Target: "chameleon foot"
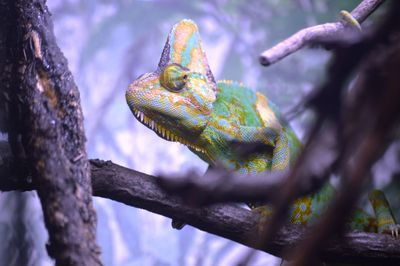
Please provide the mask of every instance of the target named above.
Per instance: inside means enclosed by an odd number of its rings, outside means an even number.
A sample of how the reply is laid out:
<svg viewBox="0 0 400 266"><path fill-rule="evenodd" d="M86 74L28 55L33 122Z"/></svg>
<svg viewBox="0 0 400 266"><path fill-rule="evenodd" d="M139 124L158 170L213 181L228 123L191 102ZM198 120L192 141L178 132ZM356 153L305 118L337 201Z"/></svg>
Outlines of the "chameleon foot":
<svg viewBox="0 0 400 266"><path fill-rule="evenodd" d="M386 225L382 231L382 233L391 235L394 238L399 238L400 226L399 224L389 224L391 225Z"/></svg>
<svg viewBox="0 0 400 266"><path fill-rule="evenodd" d="M399 238L400 225L396 223L396 221L392 213L391 209L387 200L383 192L379 190L374 190L369 193L369 199L371 203L374 210L377 223L378 227L378 232L381 233L392 235L392 237Z"/></svg>

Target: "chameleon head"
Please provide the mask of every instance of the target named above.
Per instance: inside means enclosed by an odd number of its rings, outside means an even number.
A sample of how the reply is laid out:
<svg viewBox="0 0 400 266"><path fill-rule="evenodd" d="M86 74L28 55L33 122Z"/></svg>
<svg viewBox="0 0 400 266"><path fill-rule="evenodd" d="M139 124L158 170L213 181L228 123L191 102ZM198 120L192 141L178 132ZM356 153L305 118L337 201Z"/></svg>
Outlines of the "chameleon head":
<svg viewBox="0 0 400 266"><path fill-rule="evenodd" d="M159 72L148 73L141 76L130 85L126 93L126 99L131 110L137 119L154 131L160 136L168 140L178 141L192 148L197 149L196 142L197 138L202 132L206 126L212 112L212 106L216 98L213 88L208 84L207 79L203 74L195 72L178 64L172 63Z"/></svg>
<svg viewBox="0 0 400 266"><path fill-rule="evenodd" d="M202 48L197 25L193 21L185 19L174 25L169 34L156 71L142 75L131 84L126 93L126 99L129 106L136 118L163 138L174 141L178 141L196 150L201 150L198 137L206 127L212 112L212 107L216 97L216 85L204 52Z"/></svg>

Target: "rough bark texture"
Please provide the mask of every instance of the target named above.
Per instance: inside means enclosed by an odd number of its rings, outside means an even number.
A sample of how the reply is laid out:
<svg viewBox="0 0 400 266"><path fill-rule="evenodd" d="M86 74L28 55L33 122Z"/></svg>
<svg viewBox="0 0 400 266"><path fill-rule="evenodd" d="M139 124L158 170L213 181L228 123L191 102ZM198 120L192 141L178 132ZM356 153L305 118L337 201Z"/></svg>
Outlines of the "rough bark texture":
<svg viewBox="0 0 400 266"><path fill-rule="evenodd" d="M5 71L1 75L3 90L9 111L7 127L10 143L15 157L22 156L23 150L29 162L28 168L32 170L32 176L43 208L45 223L49 233L48 254L56 260L57 265L100 265L99 249L95 241L96 216L92 204L89 166L85 149L85 139L79 93L72 76L67 66L67 62L57 45L53 32L51 17L44 0L3 1L0 7L5 19L5 24L0 25L3 43L0 56L6 59L1 67ZM18 149L18 143L23 144Z"/></svg>
<svg viewBox="0 0 400 266"><path fill-rule="evenodd" d="M211 207L197 208L187 205L179 198L166 193L160 186L157 178L117 165L109 161L91 160L91 170L93 190L94 195L118 201L131 206L144 209L173 219L177 219L197 228L232 240L250 247L256 248L281 257L290 258L290 254L284 251L296 246L306 236L307 232L305 228L293 225L283 227L273 240L262 246L258 246L260 236L257 231L258 216L253 212L231 204L219 204ZM400 265L400 241L387 235L359 232L347 233L341 240L332 240L326 244L319 255L322 260L328 262L346 262L359 263L363 265ZM6 178L1 179L0 190L33 190L36 186L27 179L23 183L16 175L15 169L10 165L2 164L0 168L0 174ZM172 230L170 227L165 230Z"/></svg>
<svg viewBox="0 0 400 266"><path fill-rule="evenodd" d="M253 212L231 204L220 204L205 208L195 208L187 205L179 199L164 192L157 183L157 178L107 162L91 160L92 178L94 195L112 199L136 207L145 209L186 223L202 230L230 239L239 243L265 251L276 256L290 258L290 254L285 254L285 250L294 246L303 239L306 231L303 227L292 225L283 227L272 241L267 243L263 246L258 246L260 235L257 231L258 225L258 216ZM400 241L389 236L370 233L359 232L347 234L342 240L331 240L320 253L320 259L326 262L352 262L364 265L392 265L400 265Z"/></svg>

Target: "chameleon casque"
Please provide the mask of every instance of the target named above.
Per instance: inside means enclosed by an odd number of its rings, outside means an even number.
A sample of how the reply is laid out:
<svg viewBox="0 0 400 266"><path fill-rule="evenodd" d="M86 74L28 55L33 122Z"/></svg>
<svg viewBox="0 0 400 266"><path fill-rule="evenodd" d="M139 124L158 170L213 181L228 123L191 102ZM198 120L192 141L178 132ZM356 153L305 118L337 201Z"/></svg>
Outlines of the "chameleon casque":
<svg viewBox="0 0 400 266"><path fill-rule="evenodd" d="M287 169L292 165L301 149L301 145L292 129L280 114L275 105L262 94L254 91L237 82L224 80L216 82L210 69L204 52L202 48L198 27L193 21L185 19L174 25L168 36L158 67L154 72L143 74L131 83L126 93L126 100L134 116L143 124L154 131L161 138L182 143L211 166L222 165L226 168L247 175L270 171ZM364 231L397 234L398 229L388 204L382 192L376 190L369 194L375 213L374 217L358 209L349 223L350 228ZM323 214L325 207L335 195L335 189L328 183L316 194L298 199L293 203L290 213L290 223L308 225ZM238 155L236 144L244 145L257 143L270 147L263 152L254 153L244 158Z"/></svg>

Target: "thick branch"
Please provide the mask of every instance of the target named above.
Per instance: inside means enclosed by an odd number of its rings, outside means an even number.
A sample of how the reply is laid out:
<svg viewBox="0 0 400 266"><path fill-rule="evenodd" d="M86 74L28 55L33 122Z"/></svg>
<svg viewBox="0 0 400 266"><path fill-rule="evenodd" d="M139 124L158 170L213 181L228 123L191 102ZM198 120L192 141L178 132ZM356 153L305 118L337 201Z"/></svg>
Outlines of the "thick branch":
<svg viewBox="0 0 400 266"><path fill-rule="evenodd" d="M317 43L322 41L333 40L345 37L351 37L348 32L346 23L340 22L335 22L333 23L327 23L314 26L303 29L271 48L263 52L260 56L259 60L262 65L267 66L273 64L291 54L308 45ZM361 24L373 11L377 9L380 4L383 3L383 0L363 0L350 14Z"/></svg>
<svg viewBox="0 0 400 266"><path fill-rule="evenodd" d="M259 240L256 232L258 217L254 212L235 206L227 204L204 208L194 208L185 204L178 198L164 192L158 184L157 178L108 162L96 160L91 160L91 167L93 191L94 195L118 201L134 207L145 209L173 219L178 219L197 228L232 240L250 247L254 247L275 255L286 257L284 249L295 246L303 237L305 231L303 227L292 225L284 227L275 238L275 239L262 247L255 246ZM382 264L400 263L400 241L385 235L358 232L347 234L342 241L337 240L333 241L324 248L320 256L325 261L360 262L366 264L373 264L378 262ZM11 167L6 168L4 164L0 166L0 172L3 176L0 190L4 189L4 180L15 178ZM27 182L22 188L34 188L34 184ZM21 184L14 183L14 187L8 185L8 189L18 189Z"/></svg>
<svg viewBox="0 0 400 266"><path fill-rule="evenodd" d="M1 69L8 69L8 75L1 74L2 85L7 89L7 104L18 110L19 116L11 110L9 124L13 121L19 127L6 127L10 144L19 142L21 149L13 149L13 156L19 158L26 154L32 174L43 209L45 223L49 234L49 242L47 249L50 256L55 259L57 265L100 265L99 249L96 243L96 216L92 203L89 165L86 154L82 111L80 105L79 92L68 69L66 60L57 45L53 31L51 16L45 4L46 0L8 0L0 5L1 13L9 17L7 24L0 25L7 34L1 48L5 47L6 53L0 53L0 57L7 57L4 61L0 59L2 65Z"/></svg>

